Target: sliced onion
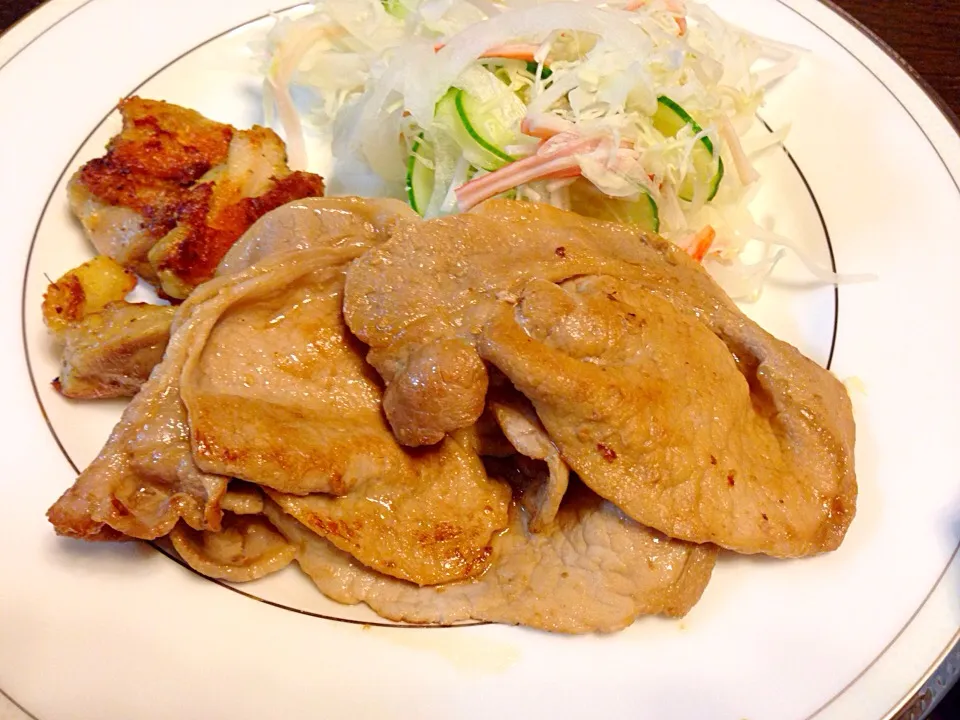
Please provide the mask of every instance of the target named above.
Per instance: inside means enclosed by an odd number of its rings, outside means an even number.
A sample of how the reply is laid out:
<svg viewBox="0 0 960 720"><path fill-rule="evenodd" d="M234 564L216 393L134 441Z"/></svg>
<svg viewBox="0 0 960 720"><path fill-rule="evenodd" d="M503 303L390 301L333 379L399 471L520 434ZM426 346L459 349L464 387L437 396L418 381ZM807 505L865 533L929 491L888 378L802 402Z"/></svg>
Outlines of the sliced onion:
<svg viewBox="0 0 960 720"><path fill-rule="evenodd" d="M557 28L594 34L603 38L606 43L636 53L642 53L651 47L651 40L640 28L629 22L629 16L619 17L620 13L567 2L553 2L498 15L474 26L452 37L437 54L436 71L423 79L418 89L406 95L408 109L418 121L424 124L431 118L435 104L467 66L475 60L489 47L523 39L540 40Z"/></svg>

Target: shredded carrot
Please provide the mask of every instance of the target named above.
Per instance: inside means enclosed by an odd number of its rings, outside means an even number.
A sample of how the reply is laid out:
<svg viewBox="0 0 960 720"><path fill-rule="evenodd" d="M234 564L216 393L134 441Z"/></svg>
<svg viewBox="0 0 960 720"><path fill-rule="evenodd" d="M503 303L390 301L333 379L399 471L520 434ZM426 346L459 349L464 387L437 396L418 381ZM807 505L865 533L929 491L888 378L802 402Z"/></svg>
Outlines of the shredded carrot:
<svg viewBox="0 0 960 720"><path fill-rule="evenodd" d="M693 238L690 253L691 257L697 261L702 262L711 248L716 238L716 230L711 226L706 224Z"/></svg>

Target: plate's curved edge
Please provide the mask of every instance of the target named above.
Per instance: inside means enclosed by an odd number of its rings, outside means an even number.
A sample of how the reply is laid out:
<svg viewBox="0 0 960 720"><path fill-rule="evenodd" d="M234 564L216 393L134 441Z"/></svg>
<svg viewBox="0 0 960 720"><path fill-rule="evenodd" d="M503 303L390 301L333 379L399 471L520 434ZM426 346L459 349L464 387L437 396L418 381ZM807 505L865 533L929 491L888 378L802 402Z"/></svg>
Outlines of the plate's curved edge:
<svg viewBox="0 0 960 720"><path fill-rule="evenodd" d="M960 630L954 637L913 690L885 716L882 720L922 720L960 679ZM924 93L939 111L956 133L960 136L960 119L936 90L902 57L873 31L830 0L816 0L849 24L885 53ZM87 0L56 19L0 65L0 71L45 33L94 0ZM0 34L0 40L6 39L7 34L39 11L55 4L49 0L36 8ZM28 716L35 719L33 715L0 688L0 694Z"/></svg>
<svg viewBox="0 0 960 720"><path fill-rule="evenodd" d="M78 5L69 9L64 8L63 12L58 16L51 17L49 24L35 32L22 46L18 48L7 58L0 62L0 72L12 62L45 34L94 0L85 0ZM31 21L38 18L41 13L52 12L53 0L45 0L0 33L0 41L5 40L22 26Z"/></svg>
<svg viewBox="0 0 960 720"><path fill-rule="evenodd" d="M960 629L943 652L933 663L930 670L917 685L915 691L902 701L895 708L884 720L922 720L928 716L957 684L960 679Z"/></svg>
<svg viewBox="0 0 960 720"><path fill-rule="evenodd" d="M950 691L960 683L960 629L924 676L920 678L916 686L883 720L921 720L929 715ZM960 135L960 117L946 102L940 93L899 53L874 31L832 0L817 0L822 4L861 33L886 54L920 88L958 135Z"/></svg>
<svg viewBox="0 0 960 720"><path fill-rule="evenodd" d="M916 685L881 720L923 720L951 690L960 683L960 628L953 638L924 675L920 677ZM923 92L958 136L960 136L960 119L939 93L895 50L875 32L832 0L815 0L861 34L895 63ZM866 69L885 85L873 69L851 51L844 46ZM954 183L960 185L941 155L943 162ZM915 615L903 630L915 620ZM843 45L840 41L834 38L838 44ZM905 110L912 116L909 110L904 106ZM928 137L932 146L934 141ZM939 581L933 591L939 587ZM823 28L819 29L829 35ZM824 706L818 713L828 707Z"/></svg>
<svg viewBox="0 0 960 720"><path fill-rule="evenodd" d="M0 689L0 696L4 699L17 710L22 713L24 717L30 720L39 720L39 719L2 689Z"/></svg>
<svg viewBox="0 0 960 720"><path fill-rule="evenodd" d="M939 92L903 57L874 31L832 0L817 0L847 22L864 35L879 48L904 71L908 74L913 81L919 86L942 114L959 136L960 134L960 117L947 103Z"/></svg>

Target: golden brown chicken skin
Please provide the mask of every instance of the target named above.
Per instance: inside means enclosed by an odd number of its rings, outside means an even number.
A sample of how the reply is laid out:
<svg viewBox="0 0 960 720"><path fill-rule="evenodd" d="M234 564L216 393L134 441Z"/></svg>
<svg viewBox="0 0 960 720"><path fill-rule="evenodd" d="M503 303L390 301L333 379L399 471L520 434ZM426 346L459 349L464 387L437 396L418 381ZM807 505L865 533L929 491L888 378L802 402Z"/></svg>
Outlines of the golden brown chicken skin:
<svg viewBox="0 0 960 720"><path fill-rule="evenodd" d="M244 131L206 118L197 112L173 104L134 96L121 101L118 106L123 120L122 131L109 142L106 154L85 164L72 178L68 191L71 206L96 249L156 285L163 296L177 300L185 298L194 287L211 278L223 255L253 222L266 213L290 201L324 194L323 180L315 174L289 171L284 144L273 131L258 126Z"/></svg>

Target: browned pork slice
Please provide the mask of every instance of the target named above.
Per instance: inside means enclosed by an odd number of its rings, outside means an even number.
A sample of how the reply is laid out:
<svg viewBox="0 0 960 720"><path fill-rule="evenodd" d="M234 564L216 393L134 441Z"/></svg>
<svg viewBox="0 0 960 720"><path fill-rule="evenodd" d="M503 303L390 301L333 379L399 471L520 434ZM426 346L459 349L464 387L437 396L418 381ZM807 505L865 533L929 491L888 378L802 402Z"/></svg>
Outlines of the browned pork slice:
<svg viewBox="0 0 960 720"><path fill-rule="evenodd" d="M168 340L174 312L172 307L135 303L113 302L99 312L90 314L68 326L60 334L64 343L61 374L55 384L63 395L76 399L93 399L134 396L147 379L151 371L161 360ZM231 249L218 269L218 275L233 274L276 253L325 246L356 245L361 248L383 241L399 223L418 219L409 206L394 200L346 198L308 198L290 203L267 214L251 227Z"/></svg>
<svg viewBox="0 0 960 720"><path fill-rule="evenodd" d="M207 285L179 309L170 342L163 360L127 407L100 454L78 477L75 482L48 511L48 517L58 533L89 540L112 540L124 535L142 539L153 539L167 535L181 518L195 530L219 530L222 516L219 504L227 488L227 478L202 472L193 462L189 429L185 410L179 396L179 376L188 351L203 317L199 309L217 293L223 283L216 281Z"/></svg>
<svg viewBox="0 0 960 720"><path fill-rule="evenodd" d="M703 427L706 401L700 400L701 413L676 410L685 386L698 387L712 370L691 364L687 375L675 370L644 381L644 395L610 369L597 366L597 359L613 357L626 364L625 349L606 345L619 337L621 323L646 313L627 308L619 314L585 312L579 321L564 321L564 304L537 316L537 325L524 326L509 349L498 350L498 339L489 331L484 356L530 397L561 455L591 486L646 524L693 541L710 541L742 551L794 556L833 549L840 543L855 513L854 426L850 401L841 383L792 347L771 337L745 316L696 262L667 241L546 207L501 201L486 203L473 214L403 227L392 239L357 262L348 273L345 313L352 330L371 346L370 359L388 383L383 406L399 439L408 444L428 443L463 423L466 412L486 394L485 378L467 385L464 371L480 361L473 354L487 323L509 311L531 282L559 283L583 276L610 277L668 314L686 321L650 344L632 340L643 375L644 359L666 351L681 364L701 351L692 346L712 337L709 346L718 352L711 362L738 372L717 377L717 392L740 403L719 412L731 418L713 430ZM607 461L622 450L604 441L622 435L623 449L645 437L672 461L625 479L639 468ZM540 340L576 346L571 361L551 370L540 364L523 370ZM586 464L567 436L558 436L543 414L549 403L557 418L568 405L579 449L590 449L598 463ZM657 428L638 428L639 419L654 414L644 407L669 410L669 437ZM735 492L700 495L699 477L726 480L732 471ZM610 403L627 397L623 412L610 412ZM611 388L606 396L594 392L594 381ZM446 397L453 398L454 413L443 413ZM458 342L456 356L439 350ZM769 429L755 433L754 422ZM749 418L733 419L742 410Z"/></svg>
<svg viewBox="0 0 960 720"><path fill-rule="evenodd" d="M489 406L504 434L516 451L528 458L545 461L548 474L546 480L538 485L535 491L529 493L531 499L529 528L532 532L541 533L554 521L569 484L569 467L560 455L559 451L547 434L534 409L526 398L517 393L500 391L490 399Z"/></svg>
<svg viewBox="0 0 960 720"><path fill-rule="evenodd" d="M419 217L406 203L391 199L347 197L324 197L320 198L307 198L290 203L265 215L252 225L227 253L217 269L217 275L226 275L245 269L271 255L286 251L313 249L323 246L363 243L370 246L382 243L402 224L419 221Z"/></svg>
<svg viewBox="0 0 960 720"><path fill-rule="evenodd" d="M325 595L343 604L364 603L387 619L416 623L454 623L471 619L522 625L563 633L613 632L629 625L642 615L684 616L698 600L709 581L716 558L716 548L678 542L641 526L581 486L572 487L555 521L545 533L533 534L528 531L529 516L521 505L512 505L510 528L493 540L492 565L482 577L435 587L421 587L372 571L315 534L271 502L266 505L267 516L297 549L297 563Z"/></svg>
<svg viewBox="0 0 960 720"><path fill-rule="evenodd" d="M732 302L688 256L668 242L624 226L599 222L544 206L506 201L489 201L471 213L401 226L391 239L355 263L348 274L344 312L350 329L371 348L368 358L387 383L384 410L400 442L412 446L433 444L450 431L471 425L483 413L488 375L474 348L482 326L500 303L515 297L530 279L563 280L577 275L605 273L637 279L687 299L692 307L732 306Z"/></svg>
<svg viewBox="0 0 960 720"><path fill-rule="evenodd" d="M181 523L175 527L170 536L173 546L184 561L198 572L208 577L235 582L245 582L255 580L283 569L295 558L296 547L288 542L265 517L257 515L241 516L225 513L221 530L216 532L194 530Z"/></svg>
<svg viewBox="0 0 960 720"><path fill-rule="evenodd" d="M232 480L227 490L221 501L221 507L224 511L239 515L258 515L263 513L264 503L264 496L259 487L255 485L236 480Z"/></svg>
<svg viewBox="0 0 960 720"><path fill-rule="evenodd" d="M191 431L180 393L180 377L191 348L204 341L222 311L253 288L269 286L270 278L296 262L289 254L233 277L215 279L197 290L177 311L170 341L163 360L127 407L98 457L79 476L72 487L48 510L48 517L58 533L92 540L115 539L121 535L151 540L168 534L181 518L193 529L218 531L222 516L220 502L227 488L227 477L202 471L193 460ZM325 257L313 261L335 266L355 257L358 249L317 251ZM286 281L280 279L275 289Z"/></svg>
<svg viewBox="0 0 960 720"><path fill-rule="evenodd" d="M254 291L277 292L292 277L297 277L319 268L341 273L344 263L358 256L358 248L314 250L304 269L298 269L302 253L287 253L235 276L216 279L197 289L176 313L172 335L163 359L128 407L98 456L48 512L48 517L59 533L89 539L114 539L120 534L148 540L167 535L181 518L195 530L219 530L223 511L219 504L227 488L227 477L204 471L195 463L192 448L194 438L181 397L181 374L190 353L203 346L222 312Z"/></svg>
<svg viewBox="0 0 960 720"><path fill-rule="evenodd" d="M63 332L64 348L61 363L61 373L55 384L57 388L64 396L76 399L88 399L132 397L147 380L153 368L161 361L169 339L174 313L173 307L138 303L115 302L108 305L101 311L87 316Z"/></svg>
<svg viewBox="0 0 960 720"><path fill-rule="evenodd" d="M330 263L331 253L354 258L360 251L354 245L289 253L296 260L268 272L235 293L231 303L222 305L204 337L198 334L182 371L180 393L189 415L195 461L205 472L238 478L278 491L271 496L324 537L377 570L421 584L433 584L471 576L485 568L491 537L506 525L510 490L505 484L488 478L478 456L453 440L414 454L398 445L382 417L380 383L342 321L343 266Z"/></svg>
<svg viewBox="0 0 960 720"><path fill-rule="evenodd" d="M853 464L854 427L849 401L839 382L797 352L733 313L717 314L709 325L641 286L608 277L583 277L558 285L544 281L530 282L514 308L504 305L485 330L480 352L530 398L549 434L571 466L588 485L638 521L675 537L695 542L712 542L736 551L789 557L813 554L838 547L855 513L856 487Z"/></svg>
<svg viewBox="0 0 960 720"><path fill-rule="evenodd" d="M488 566L491 538L506 525L510 491L506 484L488 478L479 457L448 438L439 446L407 460L397 456L391 458L389 471L373 473L344 497L316 494L303 497L267 490L268 495L287 512L337 547L349 553L365 565L382 573L421 585L433 585L475 576Z"/></svg>

